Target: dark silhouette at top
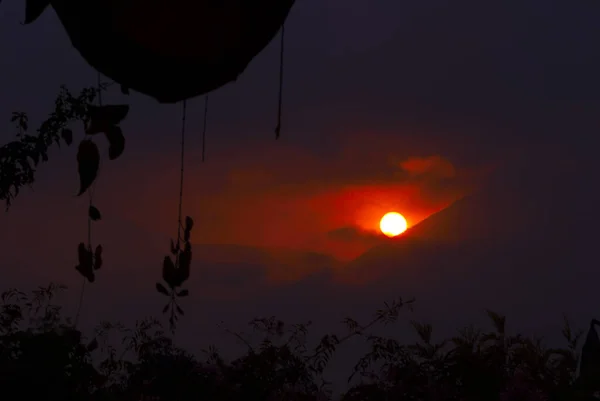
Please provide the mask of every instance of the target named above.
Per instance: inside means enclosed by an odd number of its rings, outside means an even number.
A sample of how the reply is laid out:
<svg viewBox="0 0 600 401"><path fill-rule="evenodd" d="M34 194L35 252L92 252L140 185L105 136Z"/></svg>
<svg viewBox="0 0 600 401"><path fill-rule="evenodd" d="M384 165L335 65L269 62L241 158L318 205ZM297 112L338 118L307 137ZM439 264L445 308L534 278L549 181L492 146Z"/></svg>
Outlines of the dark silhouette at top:
<svg viewBox="0 0 600 401"><path fill-rule="evenodd" d="M229 0L225 1L195 0L166 0L156 1L126 0L119 1L101 0L80 1L76 0L27 0L25 24L35 21L49 4L54 8L72 43L89 64L103 74L121 84L125 92L130 88L153 97L162 103L173 103L207 93L237 79L256 55L263 50L281 28L295 0Z"/></svg>

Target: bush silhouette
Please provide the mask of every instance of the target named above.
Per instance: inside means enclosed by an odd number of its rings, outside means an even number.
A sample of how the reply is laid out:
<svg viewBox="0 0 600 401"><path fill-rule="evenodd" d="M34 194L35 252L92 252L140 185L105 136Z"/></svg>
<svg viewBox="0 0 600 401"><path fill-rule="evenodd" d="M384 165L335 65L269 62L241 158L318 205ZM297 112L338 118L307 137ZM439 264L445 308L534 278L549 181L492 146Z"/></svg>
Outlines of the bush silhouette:
<svg viewBox="0 0 600 401"><path fill-rule="evenodd" d="M240 334L231 333L249 347L245 354L231 361L225 361L214 347L207 348L204 361L174 345L158 321L151 319L140 320L133 329L105 322L98 325L92 338L86 339L62 313L61 308L53 303L54 295L65 287L51 285L28 294L12 289L2 293L0 316L0 383L4 399L27 398L42 400L143 400L178 401L197 400L232 401L259 400L269 401L338 399L342 401L361 400L469 400L593 400L593 390L582 385L576 375L579 358L577 350L583 331L574 332L566 319L563 333L566 347L558 349L546 348L540 339L505 334L505 318L488 310L493 327L487 332L474 327L465 328L455 337L439 342L433 342L431 325L411 322L420 339L415 344L402 344L396 339L370 335L368 329L379 323L393 323L401 308L411 303L396 302L379 311L371 322L364 326L348 318L349 333L345 336L325 335L314 348L306 340L309 324L288 325L274 318L253 320L250 324L264 336L261 342L252 344ZM359 359L349 374L353 384L342 396L333 398L322 373L336 350L350 336L362 336L370 347L369 352ZM115 333L123 339L113 344L109 339Z"/></svg>

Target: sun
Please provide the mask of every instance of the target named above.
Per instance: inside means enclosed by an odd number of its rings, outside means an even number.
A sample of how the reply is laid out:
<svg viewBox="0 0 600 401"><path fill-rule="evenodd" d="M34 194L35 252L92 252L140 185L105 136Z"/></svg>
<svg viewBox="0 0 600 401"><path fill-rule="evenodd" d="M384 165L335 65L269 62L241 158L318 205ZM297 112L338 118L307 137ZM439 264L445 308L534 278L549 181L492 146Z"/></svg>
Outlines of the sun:
<svg viewBox="0 0 600 401"><path fill-rule="evenodd" d="M389 237L394 237L404 232L407 228L407 222L405 218L400 214L396 212L390 212L385 214L380 221L380 228L382 233Z"/></svg>

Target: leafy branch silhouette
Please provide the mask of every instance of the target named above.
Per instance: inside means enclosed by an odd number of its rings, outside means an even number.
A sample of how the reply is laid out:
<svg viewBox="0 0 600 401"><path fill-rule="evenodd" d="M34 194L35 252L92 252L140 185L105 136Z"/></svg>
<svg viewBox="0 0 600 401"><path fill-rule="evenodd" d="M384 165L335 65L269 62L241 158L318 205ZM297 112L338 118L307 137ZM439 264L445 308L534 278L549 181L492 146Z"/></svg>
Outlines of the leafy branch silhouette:
<svg viewBox="0 0 600 401"><path fill-rule="evenodd" d="M187 216L185 219L185 225L179 228L183 231L183 250L181 246L181 240L179 237L176 242L171 241L171 253L175 258L175 262L169 254L163 259L162 277L167 286L159 282L156 283L156 290L169 298L169 302L163 307L163 313L170 311L170 316L169 321L171 332L175 330L177 321L179 317L184 315L184 311L178 303L177 298L188 297L189 291L180 287L189 279L192 258L191 233L194 223L191 217Z"/></svg>
<svg viewBox="0 0 600 401"><path fill-rule="evenodd" d="M5 201L7 211L23 186L33 186L37 165L48 161L48 151L51 145L55 144L60 147L61 142L69 146L73 143L73 131L70 125L79 121L83 123L86 136L91 136L80 141L77 157L80 186L78 196L83 194L90 186L97 176L100 159L98 147L90 137L99 133L104 133L109 143L109 159L114 160L122 154L125 144L123 133L118 125L128 114L129 105L95 106L91 104L99 93L111 84L104 84L99 88L84 88L78 96L73 96L66 87L62 86L56 99L54 109L46 120L41 123L35 134L29 134L29 118L26 112L13 112L11 122L15 125L17 140L0 147L0 200Z"/></svg>
<svg viewBox="0 0 600 401"><path fill-rule="evenodd" d="M101 245L97 245L93 252L90 244L87 245L81 241L78 246L78 263L75 268L89 283L93 283L95 280L95 271L101 268L103 263L102 254L103 249Z"/></svg>

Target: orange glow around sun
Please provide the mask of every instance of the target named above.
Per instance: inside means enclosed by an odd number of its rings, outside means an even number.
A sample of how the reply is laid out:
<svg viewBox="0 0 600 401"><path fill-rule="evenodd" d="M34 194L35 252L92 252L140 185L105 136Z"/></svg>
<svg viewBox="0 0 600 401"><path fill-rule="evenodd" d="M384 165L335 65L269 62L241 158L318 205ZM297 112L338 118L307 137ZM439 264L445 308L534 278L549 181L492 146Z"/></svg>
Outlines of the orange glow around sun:
<svg viewBox="0 0 600 401"><path fill-rule="evenodd" d="M380 221L380 228L382 233L389 237L394 237L404 232L407 228L407 222L405 218L400 214L396 212L390 212L385 214Z"/></svg>

